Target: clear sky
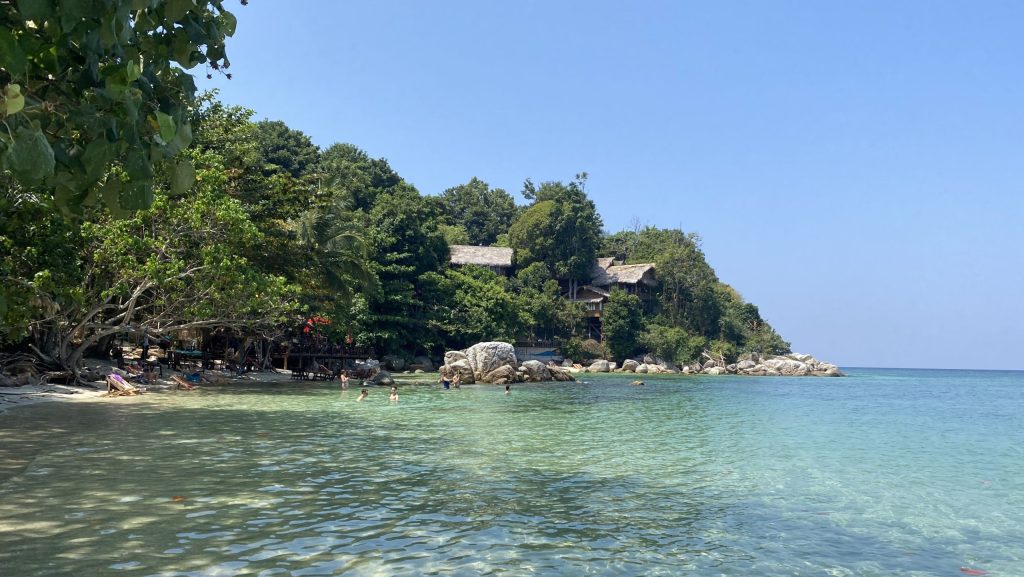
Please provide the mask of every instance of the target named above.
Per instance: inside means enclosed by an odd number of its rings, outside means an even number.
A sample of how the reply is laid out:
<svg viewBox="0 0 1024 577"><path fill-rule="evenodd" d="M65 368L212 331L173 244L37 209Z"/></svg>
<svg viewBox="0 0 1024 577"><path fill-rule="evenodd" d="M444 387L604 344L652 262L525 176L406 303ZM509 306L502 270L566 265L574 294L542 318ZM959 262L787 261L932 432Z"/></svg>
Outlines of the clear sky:
<svg viewBox="0 0 1024 577"><path fill-rule="evenodd" d="M524 180L569 180L580 170L590 173L588 190L611 233L639 223L699 232L710 264L800 351L846 366L1024 369L1024 3L1016 1L701 2L665 1L370 1L252 0L246 8L230 2L240 20L228 49L233 79L202 80L201 88L220 88L222 99L305 132L320 146L349 141L389 163L424 194L434 194L475 177L517 194Z"/></svg>

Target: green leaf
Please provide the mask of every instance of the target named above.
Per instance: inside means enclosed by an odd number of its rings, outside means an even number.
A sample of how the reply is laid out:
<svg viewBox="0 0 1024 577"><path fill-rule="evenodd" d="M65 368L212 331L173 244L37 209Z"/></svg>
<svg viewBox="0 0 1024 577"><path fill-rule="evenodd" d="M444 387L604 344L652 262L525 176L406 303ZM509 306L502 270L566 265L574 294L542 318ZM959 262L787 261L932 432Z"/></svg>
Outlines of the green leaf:
<svg viewBox="0 0 1024 577"><path fill-rule="evenodd" d="M39 24L53 13L53 5L52 0L17 0L17 5L18 9L21 13L22 18L27 21L32 20Z"/></svg>
<svg viewBox="0 0 1024 577"><path fill-rule="evenodd" d="M104 204L110 211L115 213L121 210L120 205L120 195L123 190L123 184L118 178L111 176L101 187L100 192Z"/></svg>
<svg viewBox="0 0 1024 577"><path fill-rule="evenodd" d="M159 136L162 141L161 144L166 144L171 142L175 138L177 130L174 120L171 116L158 110L156 113L156 117L159 128Z"/></svg>
<svg viewBox="0 0 1024 577"><path fill-rule="evenodd" d="M165 7L165 17L172 22L182 19L194 5L192 0L167 0Z"/></svg>
<svg viewBox="0 0 1024 577"><path fill-rule="evenodd" d="M128 82L133 82L142 76L142 72L141 68L137 62L133 60L129 60L126 65L125 73L127 78Z"/></svg>
<svg viewBox="0 0 1024 577"><path fill-rule="evenodd" d="M178 196L187 192L195 182L196 174L195 168L189 159L183 158L177 164L172 175L170 195L174 196Z"/></svg>
<svg viewBox="0 0 1024 577"><path fill-rule="evenodd" d="M38 127L23 127L19 128L14 137L14 142L7 152L6 161L8 169L22 182L30 185L40 183L48 176L53 175L55 164L54 153L44 134Z"/></svg>
<svg viewBox="0 0 1024 577"><path fill-rule="evenodd" d="M24 108L25 102L24 96L21 92L19 84L9 84L4 90L5 115L11 115L20 111Z"/></svg>
<svg viewBox="0 0 1024 577"><path fill-rule="evenodd" d="M121 208L128 210L137 210L149 208L152 204L154 199L152 182L146 181L130 183L120 197L119 203Z"/></svg>
<svg viewBox="0 0 1024 577"><path fill-rule="evenodd" d="M91 181L97 180L102 176L111 160L113 160L116 150L113 144L102 138L98 138L89 143L86 147L81 159L86 171L87 178Z"/></svg>
<svg viewBox="0 0 1024 577"><path fill-rule="evenodd" d="M185 149L191 144L192 138L191 125L185 121L178 129L175 138L165 146L164 152L168 156L172 156Z"/></svg>
<svg viewBox="0 0 1024 577"><path fill-rule="evenodd" d="M224 35L229 37L234 35L237 25L237 19L231 12L223 11L220 15L220 29Z"/></svg>
<svg viewBox="0 0 1024 577"><path fill-rule="evenodd" d="M129 150L125 164L125 170L132 181L149 181L153 175L151 165L148 158L148 154L141 148L136 147Z"/></svg>
<svg viewBox="0 0 1024 577"><path fill-rule="evenodd" d="M27 59L25 53L15 38L11 30L6 26L0 26L0 68L4 68L13 76L24 74L27 68Z"/></svg>

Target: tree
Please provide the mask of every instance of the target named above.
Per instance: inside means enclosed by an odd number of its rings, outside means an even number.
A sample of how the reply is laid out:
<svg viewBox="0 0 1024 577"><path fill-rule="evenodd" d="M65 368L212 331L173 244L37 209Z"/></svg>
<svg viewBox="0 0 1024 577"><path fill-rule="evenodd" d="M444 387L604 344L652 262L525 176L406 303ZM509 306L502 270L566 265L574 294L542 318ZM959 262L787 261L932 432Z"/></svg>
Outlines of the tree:
<svg viewBox="0 0 1024 577"><path fill-rule="evenodd" d="M368 154L352 144L337 143L327 148L322 155L324 185L346 196L348 205L352 210L368 212L376 205L378 196L385 192L394 190L403 183L402 178L393 170L385 159L371 159Z"/></svg>
<svg viewBox="0 0 1024 577"><path fill-rule="evenodd" d="M412 186L402 182L391 191L380 193L376 203L365 218L368 245L374 273L380 279L381 291L368 301L367 317L358 320L366 332L356 337L360 344L377 347L383 352L399 352L424 348L436 339L427 328L427 312L424 305L423 276L429 272L439 272L448 262L448 247L437 227L437 218L432 205L426 202Z"/></svg>
<svg viewBox="0 0 1024 577"><path fill-rule="evenodd" d="M332 204L309 210L294 221L300 246L305 253L306 273L300 280L306 302L313 308L334 317L343 317L357 294L377 291L378 279L373 273L361 226L355 220L355 215L347 210L340 199L336 199Z"/></svg>
<svg viewBox="0 0 1024 577"><path fill-rule="evenodd" d="M579 283L589 280L601 238L602 222L594 204L585 194L586 173L582 173L567 185L560 182L545 182L538 189L528 179L524 186L523 195L535 202L518 217L509 230L509 243L515 249L517 263L522 266L540 261L545 263L552 271L556 279L567 282L570 298L574 297Z"/></svg>
<svg viewBox="0 0 1024 577"><path fill-rule="evenodd" d="M436 199L440 203L441 218L446 224L463 227L467 232L468 244L488 246L495 242L499 234L506 233L517 212L514 200L505 190L492 188L485 182L473 177L468 183L447 189Z"/></svg>
<svg viewBox="0 0 1024 577"><path fill-rule="evenodd" d="M504 279L488 269L474 266L468 266L458 269L446 269L443 274L431 273L424 275L424 294L432 308L429 325L444 336L444 343L447 348L461 349L481 341L503 340L514 341L528 319L515 295L509 291Z"/></svg>
<svg viewBox="0 0 1024 577"><path fill-rule="evenodd" d="M704 337L692 334L680 327L652 323L647 325L639 338L639 343L647 350L652 352L659 357L677 363L691 362L700 359L701 354L708 344L708 340Z"/></svg>
<svg viewBox="0 0 1024 577"><path fill-rule="evenodd" d="M260 240L260 231L248 220L239 203L223 194L224 170L216 155L193 153L193 159L199 167L199 183L182 203L159 191L150 209L139 211L129 218L115 219L103 214L90 215L81 225L77 259L84 272L74 291L75 299L61 299L59 293L37 295L46 302L48 315L31 323L37 353L43 359L77 374L83 354L95 343L114 334L167 335L179 330L206 327L228 327L258 330L284 323L294 306L293 291L283 278L266 274L251 265L242 254L244 247Z"/></svg>
<svg viewBox="0 0 1024 577"><path fill-rule="evenodd" d="M613 358L621 361L631 356L635 351L638 338L643 327L642 310L642 303L638 297L619 290L613 290L605 307L602 316L602 330L605 344Z"/></svg>
<svg viewBox="0 0 1024 577"><path fill-rule="evenodd" d="M0 168L11 173L21 185L44 188L62 210L78 213L101 202L115 212L149 207L154 197L154 175L160 162L174 157L192 141L188 108L197 90L191 75L185 71L203 63L215 71L230 67L225 51L225 39L233 35L237 21L220 0L21 0L0 2L0 156ZM191 184L196 169L184 159L172 171L170 194L183 194ZM119 167L125 177L109 178L111 167Z"/></svg>

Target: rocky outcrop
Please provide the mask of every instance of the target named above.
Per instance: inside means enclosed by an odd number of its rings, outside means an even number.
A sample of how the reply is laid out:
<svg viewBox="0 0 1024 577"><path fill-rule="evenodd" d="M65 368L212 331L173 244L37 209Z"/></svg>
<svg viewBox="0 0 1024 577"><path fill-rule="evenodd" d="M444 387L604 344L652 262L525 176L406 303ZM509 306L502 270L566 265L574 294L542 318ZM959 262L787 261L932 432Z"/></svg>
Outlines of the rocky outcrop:
<svg viewBox="0 0 1024 577"><path fill-rule="evenodd" d="M575 380L566 370L546 365L539 361L529 361L519 364L511 344L502 342L484 342L473 345L464 351L450 351L445 354L445 363L440 370L450 374L456 372L460 373L462 382L466 384L479 383L508 384L514 382L569 381Z"/></svg>
<svg viewBox="0 0 1024 577"><path fill-rule="evenodd" d="M468 358L465 352L461 351L450 351L445 353L444 360L444 365L450 365L455 362L461 360L467 360Z"/></svg>
<svg viewBox="0 0 1024 577"><path fill-rule="evenodd" d="M610 372L611 368L610 364L607 360L599 359L591 363L588 368L588 372L600 372L605 373Z"/></svg>
<svg viewBox="0 0 1024 577"><path fill-rule="evenodd" d="M395 382L390 373L384 370L380 370L365 381L365 385L390 386L394 386Z"/></svg>
<svg viewBox="0 0 1024 577"><path fill-rule="evenodd" d="M518 375L516 370L509 365L503 365L486 374L480 382L495 384L510 384L518 381Z"/></svg>
<svg viewBox="0 0 1024 577"><path fill-rule="evenodd" d="M406 367L406 361L401 357L393 355L386 355L381 358L381 362L387 370L394 371L403 371Z"/></svg>
<svg viewBox="0 0 1024 577"><path fill-rule="evenodd" d="M641 364L637 361L632 359L628 359L623 362L622 369L625 372L636 372L637 367Z"/></svg>
<svg viewBox="0 0 1024 577"><path fill-rule="evenodd" d="M571 375L569 371L563 368L559 367L548 367L551 374L552 380L562 382L568 382L575 381L575 378Z"/></svg>
<svg viewBox="0 0 1024 577"><path fill-rule="evenodd" d="M477 380L482 380L484 376L500 366L507 365L516 368L518 363L513 347L510 343L500 342L482 342L472 346L465 351L466 356Z"/></svg>
<svg viewBox="0 0 1024 577"><path fill-rule="evenodd" d="M473 384L477 381L474 376L474 372L470 364L468 359L460 359L444 367L449 375L453 375L457 372L459 373L461 382L467 384Z"/></svg>
<svg viewBox="0 0 1024 577"><path fill-rule="evenodd" d="M421 370L425 372L434 370L434 365L430 358L426 356L417 356L407 368L414 371Z"/></svg>
<svg viewBox="0 0 1024 577"><path fill-rule="evenodd" d="M548 366L541 362L536 360L529 360L522 363L521 367L525 380L532 382L537 382L554 380L551 371Z"/></svg>
<svg viewBox="0 0 1024 577"><path fill-rule="evenodd" d="M820 361L810 355L797 353L782 355L766 355L755 353L748 353L741 356L735 364L724 365L721 360L709 359L701 366L698 372L692 366L690 371L709 375L730 374L761 376L844 376L836 365Z"/></svg>

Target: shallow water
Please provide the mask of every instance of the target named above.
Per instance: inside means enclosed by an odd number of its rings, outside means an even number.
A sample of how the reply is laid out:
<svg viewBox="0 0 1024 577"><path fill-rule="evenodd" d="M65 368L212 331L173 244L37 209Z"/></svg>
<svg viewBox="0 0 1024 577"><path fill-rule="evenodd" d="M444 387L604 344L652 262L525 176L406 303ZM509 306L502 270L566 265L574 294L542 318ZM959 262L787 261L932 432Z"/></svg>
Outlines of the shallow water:
<svg viewBox="0 0 1024 577"><path fill-rule="evenodd" d="M0 415L0 575L266 576L340 575L916 575L962 575L960 568L978 568L998 577L1024 574L1024 372L861 370L844 379L648 377L646 387L629 387L632 376L591 376L588 384L517 385L507 397L501 387L471 386L449 392L427 384L402 385L400 402L388 403L386 389L374 389L364 403L328 384L231 385L215 389L22 408Z"/></svg>

